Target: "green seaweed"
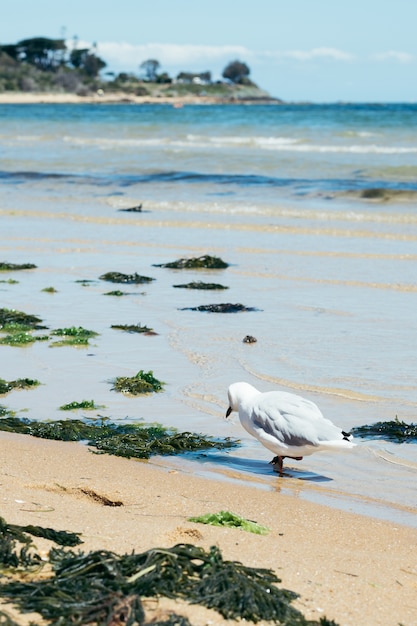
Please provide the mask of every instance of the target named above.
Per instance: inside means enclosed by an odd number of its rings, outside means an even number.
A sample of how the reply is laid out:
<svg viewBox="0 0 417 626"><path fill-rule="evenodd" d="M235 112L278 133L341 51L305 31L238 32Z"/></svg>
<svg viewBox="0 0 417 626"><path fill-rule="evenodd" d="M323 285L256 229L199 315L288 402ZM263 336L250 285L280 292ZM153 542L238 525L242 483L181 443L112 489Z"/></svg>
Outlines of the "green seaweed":
<svg viewBox="0 0 417 626"><path fill-rule="evenodd" d="M118 297L132 295L137 295L130 292L123 292L119 290L112 290L114 291L107 292L102 295L110 296L114 296Z"/></svg>
<svg viewBox="0 0 417 626"><path fill-rule="evenodd" d="M51 286L49 287L47 287L41 290L43 292L49 293L53 294L58 293L57 289Z"/></svg>
<svg viewBox="0 0 417 626"><path fill-rule="evenodd" d="M16 332L6 336L0 340L0 344L5 345L16 347L21 347L33 343L37 341L42 341L50 339L48 336L34 336L28 332Z"/></svg>
<svg viewBox="0 0 417 626"><path fill-rule="evenodd" d="M112 327L110 328L115 329L122 330L131 333L138 333L155 334L152 328L147 327L140 324L124 325L119 324L115 324L110 326Z"/></svg>
<svg viewBox="0 0 417 626"><path fill-rule="evenodd" d="M17 284L20 282L14 279L8 278L10 279L4 280L0 280L0 283L7 284Z"/></svg>
<svg viewBox="0 0 417 626"><path fill-rule="evenodd" d="M235 304L229 303L220 303L218 304L212 304L202 305L195 307L187 307L179 309L180 310L200 311L204 312L221 313L229 313L248 312L257 311L258 309L251 307L247 307L239 303Z"/></svg>
<svg viewBox="0 0 417 626"><path fill-rule="evenodd" d="M409 424L401 420L400 421L396 415L395 420L377 422L373 424L355 427L351 430L352 434L365 438L372 438L385 439L397 442L409 442L417 440L417 423L411 423Z"/></svg>
<svg viewBox="0 0 417 626"><path fill-rule="evenodd" d="M84 327L77 327L73 326L73 327L54 329L56 330L51 331L51 335L57 336L90 338L100 335L97 332L83 328Z"/></svg>
<svg viewBox="0 0 417 626"><path fill-rule="evenodd" d="M5 409L4 418L0 420L0 430L33 436L41 438L65 441L87 441L89 446L96 448L97 452L132 458L147 459L154 455L175 455L183 453L212 449L222 449L234 447L239 443L228 438L221 440L199 434L187 432L178 433L175 429L164 427L158 424L151 425L135 424L115 424L103 419L90 421L76 420L58 420L51 422L43 422L15 417Z"/></svg>
<svg viewBox="0 0 417 626"><path fill-rule="evenodd" d="M225 269L230 265L221 259L222 258L208 255L203 255L199 257L189 258L182 258L175 261L161 264L152 264L156 267L160 267L174 269Z"/></svg>
<svg viewBox="0 0 417 626"><path fill-rule="evenodd" d="M34 269L38 267L32 263L17 264L5 262L0 262L0 271L16 271L21 270Z"/></svg>
<svg viewBox="0 0 417 626"><path fill-rule="evenodd" d="M129 377L117 377L113 384L112 390L124 393L128 393L134 395L136 395L153 392L161 392L165 383L155 378L152 371L145 372L141 369L135 376Z"/></svg>
<svg viewBox="0 0 417 626"><path fill-rule="evenodd" d="M28 314L14 309L0 308L0 331L11 324L16 326L16 330L19 325L18 330L25 330L29 328L33 330L37 330L46 329L47 327L38 324L43 321L37 316Z"/></svg>
<svg viewBox="0 0 417 626"><path fill-rule="evenodd" d="M27 378L19 379L12 381L7 381L0 378L0 395L4 395L14 389L26 389L40 385L40 381Z"/></svg>
<svg viewBox="0 0 417 626"><path fill-rule="evenodd" d="M195 517L188 518L188 521L217 526L223 526L237 528L256 534L264 535L270 532L268 528L250 520L248 520L238 515L228 511L220 511L220 512L212 514L211 513Z"/></svg>
<svg viewBox="0 0 417 626"><path fill-rule="evenodd" d="M93 400L83 400L79 402L75 401L65 404L59 407L59 410L67 411L80 409L87 410L96 410L106 408L102 405L96 405Z"/></svg>
<svg viewBox="0 0 417 626"><path fill-rule="evenodd" d="M67 346L86 347L89 345L89 341L87 337L72 337L61 340L53 342L50 346L51 347L62 347Z"/></svg>
<svg viewBox="0 0 417 626"><path fill-rule="evenodd" d="M229 288L220 284L214 283L207 283L200 281L191 282L186 284L181 284L173 285L174 288L182 288L198 290L225 290Z"/></svg>
<svg viewBox="0 0 417 626"><path fill-rule="evenodd" d="M134 284L139 284L148 283L153 281L156 279L149 277L140 275L136 273L130 274L126 274L118 272L108 272L98 277L103 280L115 283Z"/></svg>
<svg viewBox="0 0 417 626"><path fill-rule="evenodd" d="M80 327L75 327L62 328L51 331L51 335L63 337L64 339L52 343L50 347L74 346L85 347L89 345L89 339L93 337L98 336L97 332Z"/></svg>
<svg viewBox="0 0 417 626"><path fill-rule="evenodd" d="M252 622L269 621L285 626L338 625L323 618L318 622L306 620L300 611L293 607L292 602L299 596L292 591L277 586L281 581L272 570L245 566L241 562L225 560L218 546L213 546L208 550L189 544L178 544L170 548L153 548L138 554L125 554L121 555L105 550L74 553L71 549L53 548L49 553L49 563L53 566L50 578L40 577L29 580L7 580L0 588L0 596L16 605L22 612L37 612L53 626L57 626L70 623L74 626L93 623L98 625L125 624L129 626L144 624L145 620L142 598L163 596L173 599L180 599L215 610L226 619L238 619Z"/></svg>

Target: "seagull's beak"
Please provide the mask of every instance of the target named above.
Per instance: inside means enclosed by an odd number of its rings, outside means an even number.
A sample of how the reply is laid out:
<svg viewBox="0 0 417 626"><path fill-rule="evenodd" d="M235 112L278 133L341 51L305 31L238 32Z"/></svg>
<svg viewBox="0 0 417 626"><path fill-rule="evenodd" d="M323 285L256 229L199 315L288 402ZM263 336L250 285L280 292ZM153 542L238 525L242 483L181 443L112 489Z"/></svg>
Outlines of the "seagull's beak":
<svg viewBox="0 0 417 626"><path fill-rule="evenodd" d="M226 416L224 417L228 418L232 411L232 407L228 406L230 407L227 409Z"/></svg>

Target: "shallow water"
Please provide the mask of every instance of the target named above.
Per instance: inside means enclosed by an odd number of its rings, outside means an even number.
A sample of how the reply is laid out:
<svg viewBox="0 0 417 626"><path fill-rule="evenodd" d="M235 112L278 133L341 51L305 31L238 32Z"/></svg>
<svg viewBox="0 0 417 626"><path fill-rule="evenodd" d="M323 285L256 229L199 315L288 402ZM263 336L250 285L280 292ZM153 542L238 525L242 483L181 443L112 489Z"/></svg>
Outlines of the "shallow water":
<svg viewBox="0 0 417 626"><path fill-rule="evenodd" d="M87 348L51 347L51 342L40 342L25 348L0 346L0 378L34 377L44 384L35 390L11 392L0 403L34 419L56 419L66 415L57 408L67 402L93 399L111 419L141 419L214 435L241 437L243 446L227 454L153 461L221 479L248 481L262 488L281 490L323 503L416 526L417 445L362 441L352 454L321 454L288 464L288 475L279 479L268 465L270 454L245 434L236 420L224 420L227 385L245 379L262 390L283 389L302 394L316 402L327 416L346 430L360 424L398 418L416 422L417 219L415 200L417 163L417 106L192 106L176 109L167 105L125 105L4 105L0 107L0 254L4 261L36 263L37 270L1 273L0 280L15 279L19 284L0 283L1 306L39 315L50 329L81 325L100 333ZM135 374L141 368L167 383L163 394L131 399L110 390L115 376ZM230 264L229 269L212 271L170 270L153 265L200 254L217 255ZM115 285L98 279L105 271L136 272L157 279L150 284L134 286ZM218 302L241 303L258 311L234 314L213 314L180 309ZM230 288L221 292L174 289L173 285L195 280L222 283ZM159 333L155 336L133 335L109 328L111 324L145 324ZM386 201L361 199L362 190L376 188L399 192ZM120 298L102 295L118 288L131 294ZM142 203L141 214L120 211ZM255 344L242 343L248 333L258 338ZM41 291L55 286L55 295ZM91 280L86 286L76 281Z"/></svg>

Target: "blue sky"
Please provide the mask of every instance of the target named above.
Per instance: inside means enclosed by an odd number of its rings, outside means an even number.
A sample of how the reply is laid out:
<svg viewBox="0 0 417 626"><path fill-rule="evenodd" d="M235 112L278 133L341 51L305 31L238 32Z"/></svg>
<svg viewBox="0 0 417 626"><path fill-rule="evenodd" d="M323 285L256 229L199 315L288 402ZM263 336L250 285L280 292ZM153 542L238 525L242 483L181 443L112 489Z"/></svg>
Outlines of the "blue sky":
<svg viewBox="0 0 417 626"><path fill-rule="evenodd" d="M139 64L149 58L158 59L162 70L175 77L180 71L211 71L214 79L218 79L227 63L238 58L250 67L252 80L271 94L286 101L334 102L338 101L369 102L417 101L417 0L262 0L139 0L70 0L64 3L53 0L20 0L8 3L0 22L0 43L15 43L24 38L39 36L72 40L77 35L81 45L98 44L98 53L108 64L107 70L139 73Z"/></svg>

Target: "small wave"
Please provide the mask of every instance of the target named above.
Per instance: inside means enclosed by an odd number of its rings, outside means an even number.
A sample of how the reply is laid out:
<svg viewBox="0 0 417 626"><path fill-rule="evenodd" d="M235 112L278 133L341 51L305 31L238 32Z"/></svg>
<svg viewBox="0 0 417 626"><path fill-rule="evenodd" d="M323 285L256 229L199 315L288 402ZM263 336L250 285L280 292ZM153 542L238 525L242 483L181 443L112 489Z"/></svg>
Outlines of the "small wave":
<svg viewBox="0 0 417 626"><path fill-rule="evenodd" d="M390 155L399 154L417 154L417 146L395 146L372 144L322 144L307 142L301 138L293 138L277 136L210 136L189 134L184 137L168 137L105 138L95 137L82 137L64 136L62 141L75 145L87 145L96 146L103 149L111 149L117 147L163 147L182 148L245 147L258 148L264 150L311 153L382 154ZM359 133L355 135L365 139L372 135L367 133Z"/></svg>

